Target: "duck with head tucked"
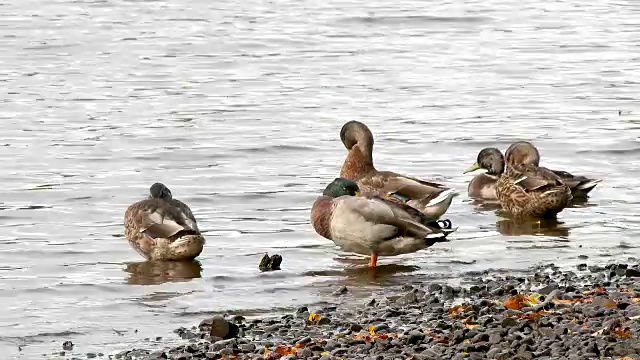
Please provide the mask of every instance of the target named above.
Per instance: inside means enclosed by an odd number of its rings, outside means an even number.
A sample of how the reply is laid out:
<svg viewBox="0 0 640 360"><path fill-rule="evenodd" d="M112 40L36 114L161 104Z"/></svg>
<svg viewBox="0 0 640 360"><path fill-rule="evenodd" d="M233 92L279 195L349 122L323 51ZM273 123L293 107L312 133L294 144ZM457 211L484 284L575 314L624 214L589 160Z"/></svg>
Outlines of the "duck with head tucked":
<svg viewBox="0 0 640 360"><path fill-rule="evenodd" d="M418 210L432 220L437 220L446 212L457 192L440 184L422 180L388 171L378 171L373 164L372 154L374 142L373 136L369 128L363 123L356 121L350 121L343 125L340 133L341 141L349 152L341 168L340 177L354 180L363 192L377 193L380 197L387 197L394 202L406 204Z"/></svg>
<svg viewBox="0 0 640 360"><path fill-rule="evenodd" d="M572 194L573 200L586 200L590 191L594 189L596 185L602 181L601 179L593 179L582 176L577 176L565 171L553 170L539 166L540 156L538 150L531 142L521 141L511 144L505 153L505 156L509 162L519 165L531 165L553 173L559 177L570 189ZM487 171L487 172L477 175L469 182L468 189L468 196L472 198L487 201L497 201L496 186L498 178L495 171Z"/></svg>
<svg viewBox="0 0 640 360"><path fill-rule="evenodd" d="M337 178L324 189L322 196L318 197L311 208L311 222L315 231L320 235L332 241L344 250L364 255L370 255L369 267L376 267L378 256L392 256L415 252L433 245L439 242L447 242L446 235L457 230L444 221L442 227L438 222L429 220L420 212L407 205L399 204L373 194L360 194L359 187L354 181L343 178Z"/></svg>
<svg viewBox="0 0 640 360"><path fill-rule="evenodd" d="M495 148L484 148L479 154L475 163L463 173L467 173L480 169L487 169L487 174L497 177L495 188L498 201L503 208L517 218L553 218L560 212L567 207L572 198L571 191L556 174L548 170L529 164L514 165L513 160L507 157L506 161L501 152Z"/></svg>
<svg viewBox="0 0 640 360"><path fill-rule="evenodd" d="M124 219L125 235L132 247L145 258L149 260L190 260L196 257L202 252L205 240L198 228L196 220L188 206L182 202L173 198L170 190L163 183L154 183L150 188L150 195L147 199L134 203L127 208Z"/></svg>

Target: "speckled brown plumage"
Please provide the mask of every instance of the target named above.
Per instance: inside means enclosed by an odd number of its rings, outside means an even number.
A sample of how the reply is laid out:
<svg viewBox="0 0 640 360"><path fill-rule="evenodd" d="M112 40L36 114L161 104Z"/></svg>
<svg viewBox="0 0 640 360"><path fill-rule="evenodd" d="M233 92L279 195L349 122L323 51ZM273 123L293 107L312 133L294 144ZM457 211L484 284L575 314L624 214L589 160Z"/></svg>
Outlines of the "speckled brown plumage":
<svg viewBox="0 0 640 360"><path fill-rule="evenodd" d="M496 186L496 193L502 207L516 217L528 217L545 218L554 217L560 212L567 207L572 198L570 189L553 173L530 165L519 166L507 165L504 173L498 179Z"/></svg>
<svg viewBox="0 0 640 360"><path fill-rule="evenodd" d="M577 200L583 200L587 198L589 192L595 188L595 186L603 180L590 178L584 176L574 175L565 171L548 169L540 166L540 155L538 150L531 142L523 141L519 141L509 146L505 153L506 162L517 165L533 165L545 171L553 173L566 185L570 188L573 198Z"/></svg>
<svg viewBox="0 0 640 360"><path fill-rule="evenodd" d="M186 260L196 258L201 252L205 241L198 228L196 220L188 206L177 199L173 199L167 189L168 195L163 198L152 197L137 202L129 206L125 212L124 220L125 236L133 248L142 256L150 260Z"/></svg>

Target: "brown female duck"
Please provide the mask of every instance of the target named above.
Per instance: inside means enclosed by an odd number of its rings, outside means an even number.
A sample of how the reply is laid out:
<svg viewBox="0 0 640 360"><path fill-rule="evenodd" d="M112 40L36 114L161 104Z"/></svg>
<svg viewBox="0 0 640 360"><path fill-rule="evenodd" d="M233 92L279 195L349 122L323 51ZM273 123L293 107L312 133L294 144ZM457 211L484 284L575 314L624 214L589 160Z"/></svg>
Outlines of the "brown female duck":
<svg viewBox="0 0 640 360"><path fill-rule="evenodd" d="M593 179L582 176L576 176L565 171L553 170L539 166L540 156L536 147L531 142L522 141L511 144L505 153L507 162L520 165L532 165L545 171L551 172L558 176L570 189L574 200L586 200L588 194L602 179ZM468 188L468 196L472 198L487 201L497 201L496 186L498 178L494 173L488 171L485 173L477 175L470 181Z"/></svg>
<svg viewBox="0 0 640 360"><path fill-rule="evenodd" d="M509 157L505 160L500 151L495 148L485 148L479 154L476 161L465 173L485 168L490 175L497 176L495 186L497 198L503 208L517 218L527 217L542 218L553 218L568 205L572 198L571 191L556 174L546 169L529 164L518 165L513 163Z"/></svg>
<svg viewBox="0 0 640 360"><path fill-rule="evenodd" d="M189 260L198 256L202 251L205 241L198 228L196 220L188 206L177 199L173 199L170 191L164 184L156 183L150 187L150 194L148 198L130 205L126 210L124 219L125 235L132 247L145 258L149 260Z"/></svg>
<svg viewBox="0 0 640 360"><path fill-rule="evenodd" d="M340 133L341 141L348 150L348 154L341 168L340 176L355 181L363 192L377 193L380 197L388 197L393 201L406 204L418 210L428 217L433 220L437 219L445 213L451 204L453 197L457 195L455 191L440 184L426 181L388 171L378 171L373 164L372 154L374 142L373 135L366 125L357 121L350 121L343 125Z"/></svg>
<svg viewBox="0 0 640 360"><path fill-rule="evenodd" d="M596 185L602 181L602 179L592 179L584 176L574 175L565 171L548 169L539 165L540 159L539 151L532 143L525 141L521 141L512 144L505 152L505 157L515 164L531 165L555 174L570 188L574 199L586 199L589 192L594 189Z"/></svg>
<svg viewBox="0 0 640 360"><path fill-rule="evenodd" d="M435 221L430 221L420 212L407 205L397 203L373 194L360 194L358 185L354 181L343 178L337 178L326 187L322 196L318 197L311 208L311 223L318 234L332 241L344 250L364 255L370 255L369 267L376 267L378 256L392 256L415 252L433 245L438 242L446 242L446 236L450 233L455 231L447 220L441 222L444 226Z"/></svg>

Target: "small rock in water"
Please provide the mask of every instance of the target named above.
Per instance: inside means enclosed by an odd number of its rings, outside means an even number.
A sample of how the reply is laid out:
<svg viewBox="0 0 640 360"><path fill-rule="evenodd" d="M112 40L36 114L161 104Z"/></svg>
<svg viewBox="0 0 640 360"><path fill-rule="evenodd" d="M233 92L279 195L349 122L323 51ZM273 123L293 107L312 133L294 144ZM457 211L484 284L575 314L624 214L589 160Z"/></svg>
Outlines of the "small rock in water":
<svg viewBox="0 0 640 360"><path fill-rule="evenodd" d="M343 286L337 290L333 293L334 296L338 296L346 294L348 292L348 288L345 286Z"/></svg>
<svg viewBox="0 0 640 360"><path fill-rule="evenodd" d="M635 269L626 269L625 274L626 277L640 277L640 271Z"/></svg>
<svg viewBox="0 0 640 360"><path fill-rule="evenodd" d="M63 350L68 351L69 351L73 350L74 346L74 344L70 341L64 341L62 345Z"/></svg>
<svg viewBox="0 0 640 360"><path fill-rule="evenodd" d="M581 264L578 264L577 266L577 270L582 271L586 271L588 268L587 264L583 264L585 263Z"/></svg>
<svg viewBox="0 0 640 360"><path fill-rule="evenodd" d="M210 331L210 336L225 339L230 339L238 335L239 330L238 326L226 320L220 316L218 316L213 318Z"/></svg>
<svg viewBox="0 0 640 360"><path fill-rule="evenodd" d="M259 264L259 269L264 272L267 271L281 270L280 266L282 262L282 258L280 255L276 254L270 257L268 253L264 255Z"/></svg>

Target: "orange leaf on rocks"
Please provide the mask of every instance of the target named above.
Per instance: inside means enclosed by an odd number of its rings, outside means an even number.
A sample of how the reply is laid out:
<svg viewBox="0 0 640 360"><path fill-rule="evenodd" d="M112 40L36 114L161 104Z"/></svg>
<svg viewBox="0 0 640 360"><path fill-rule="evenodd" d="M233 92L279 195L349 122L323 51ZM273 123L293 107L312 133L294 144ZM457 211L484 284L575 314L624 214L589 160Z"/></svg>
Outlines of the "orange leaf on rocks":
<svg viewBox="0 0 640 360"><path fill-rule="evenodd" d="M586 291L583 292L584 295L604 295L609 293L603 288L597 288L595 289L594 289Z"/></svg>
<svg viewBox="0 0 640 360"><path fill-rule="evenodd" d="M633 304L640 303L640 297L636 298L633 298L632 301Z"/></svg>
<svg viewBox="0 0 640 360"><path fill-rule="evenodd" d="M464 308L463 305L457 305L448 309L448 313L450 316L464 312Z"/></svg>
<svg viewBox="0 0 640 360"><path fill-rule="evenodd" d="M296 354L297 352L297 348L293 347L283 346L278 346L275 350L276 353L280 355L285 355Z"/></svg>
<svg viewBox="0 0 640 360"><path fill-rule="evenodd" d="M617 328L613 331L613 335L619 338L623 339L627 339L631 337L632 335L629 327L626 328Z"/></svg>
<svg viewBox="0 0 640 360"><path fill-rule="evenodd" d="M571 300L563 299L554 299L551 301L555 304L564 304L568 305L572 304L572 302Z"/></svg>
<svg viewBox="0 0 640 360"><path fill-rule="evenodd" d="M523 307L524 297L524 296L519 294L514 296L513 296L504 301L504 306L509 309L518 310L519 310Z"/></svg>

